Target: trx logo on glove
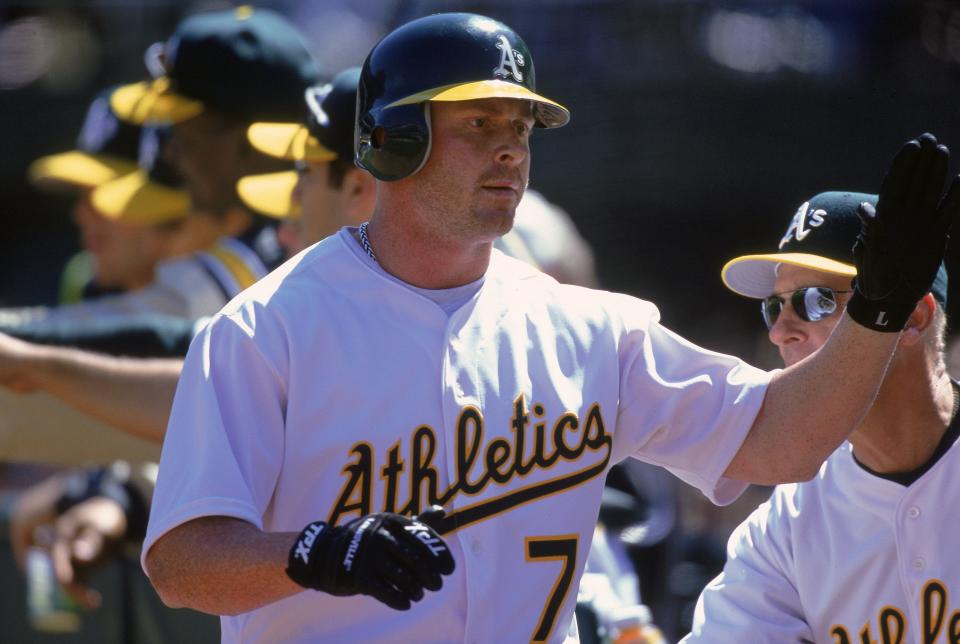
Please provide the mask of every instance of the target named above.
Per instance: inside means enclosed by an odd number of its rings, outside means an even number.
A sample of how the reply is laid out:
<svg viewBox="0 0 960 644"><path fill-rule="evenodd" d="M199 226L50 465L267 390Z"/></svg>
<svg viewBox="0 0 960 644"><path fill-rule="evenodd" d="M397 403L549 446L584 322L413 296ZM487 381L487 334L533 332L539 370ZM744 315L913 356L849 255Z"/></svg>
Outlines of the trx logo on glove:
<svg viewBox="0 0 960 644"><path fill-rule="evenodd" d="M304 535L297 543L295 547L295 556L301 559L305 564L309 564L309 559L310 549L319 534L323 531L326 526L325 522L316 522L308 525L304 531Z"/></svg>
<svg viewBox="0 0 960 644"><path fill-rule="evenodd" d="M443 577L452 574L455 568L455 561L436 530L430 527L430 521L384 512L365 516L339 526L316 522L308 524L291 547L288 557L287 576L301 586L325 592L334 596L368 595L396 610L408 610L413 603L423 600L426 591L440 591L443 585ZM425 516L439 520L443 518L442 508L428 510Z"/></svg>
<svg viewBox="0 0 960 644"><path fill-rule="evenodd" d="M426 545L430 551L435 557L447 551L443 541L439 537L433 536L432 530L427 526L419 522L404 527L404 530L408 531Z"/></svg>

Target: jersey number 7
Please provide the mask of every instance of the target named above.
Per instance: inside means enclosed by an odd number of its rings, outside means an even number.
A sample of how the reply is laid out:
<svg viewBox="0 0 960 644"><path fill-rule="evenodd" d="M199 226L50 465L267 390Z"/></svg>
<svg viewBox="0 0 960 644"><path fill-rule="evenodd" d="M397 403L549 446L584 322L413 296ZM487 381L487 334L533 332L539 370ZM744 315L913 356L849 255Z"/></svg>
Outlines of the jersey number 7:
<svg viewBox="0 0 960 644"><path fill-rule="evenodd" d="M535 643L547 641L554 627L557 615L570 589L575 571L579 537L578 534L556 536L530 537L525 538L525 559L530 562L551 561L562 561L562 567L544 606L531 641Z"/></svg>

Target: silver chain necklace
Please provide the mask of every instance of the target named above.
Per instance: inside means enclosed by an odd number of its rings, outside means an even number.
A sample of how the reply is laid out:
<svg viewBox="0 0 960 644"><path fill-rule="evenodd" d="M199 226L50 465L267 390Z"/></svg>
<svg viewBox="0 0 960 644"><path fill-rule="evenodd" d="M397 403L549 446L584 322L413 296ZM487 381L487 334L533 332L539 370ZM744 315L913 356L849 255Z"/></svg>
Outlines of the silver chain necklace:
<svg viewBox="0 0 960 644"><path fill-rule="evenodd" d="M372 249L367 233L367 229L369 222L363 222L359 228L359 235L361 244L368 255L376 263L377 259Z"/></svg>

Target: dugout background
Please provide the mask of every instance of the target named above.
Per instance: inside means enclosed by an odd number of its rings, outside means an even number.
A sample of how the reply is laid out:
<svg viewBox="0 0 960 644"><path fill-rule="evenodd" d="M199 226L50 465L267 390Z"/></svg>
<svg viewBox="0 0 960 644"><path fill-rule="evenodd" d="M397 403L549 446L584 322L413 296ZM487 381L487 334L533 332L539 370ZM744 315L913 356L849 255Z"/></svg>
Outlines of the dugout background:
<svg viewBox="0 0 960 644"><path fill-rule="evenodd" d="M361 61L369 47L394 25L437 10L474 10L497 17L517 29L534 53L539 89L572 109L572 122L563 130L535 133L532 184L570 213L595 250L604 285L657 302L668 325L703 345L747 356L766 367L778 364L766 343L756 303L726 292L718 276L724 261L741 252L772 250L792 213L805 198L825 189L877 190L888 161L906 139L928 129L960 152L960 12L955 4L942 1L827 0L798 2L549 0L510 1L287 0L261 3L288 15L300 25L330 73ZM230 4L221 2L0 2L0 180L4 195L0 222L0 306L54 301L60 267L78 245L64 199L36 192L24 182L25 168L34 158L71 147L88 101L104 85L139 80L145 73L141 56L145 46L168 35L184 12Z"/></svg>
<svg viewBox="0 0 960 644"><path fill-rule="evenodd" d="M329 74L361 62L369 48L393 26L433 11L466 10L489 14L516 28L533 51L539 90L572 109L570 126L534 135L532 185L569 212L594 249L603 285L655 301L667 325L704 346L741 355L764 367L780 366L761 322L757 303L727 292L719 278L720 267L735 254L772 251L798 205L813 194L830 189L876 191L889 161L906 139L929 130L956 150L951 172L960 173L960 5L942 0L805 0L796 2L676 0L280 0L257 3L285 13L302 29ZM143 51L150 43L166 38L185 12L238 3L116 0L0 2L0 307L54 302L62 263L79 247L67 211L69 199L35 191L25 183L26 166L35 158L71 148L89 100L106 85L144 78ZM89 621L86 632L72 641L171 641L183 638L162 632L141 603L121 600L141 583L133 558L102 573L108 608L124 620ZM6 527L0 510L0 579L0 641L49 641L25 628L18 578L6 553ZM738 508L700 511L697 500L683 499L684 526L700 521L722 538L759 500L753 496ZM960 312L960 252L956 243L949 251L951 318ZM203 639L212 622L183 618L169 626ZM133 635L141 624L150 636Z"/></svg>

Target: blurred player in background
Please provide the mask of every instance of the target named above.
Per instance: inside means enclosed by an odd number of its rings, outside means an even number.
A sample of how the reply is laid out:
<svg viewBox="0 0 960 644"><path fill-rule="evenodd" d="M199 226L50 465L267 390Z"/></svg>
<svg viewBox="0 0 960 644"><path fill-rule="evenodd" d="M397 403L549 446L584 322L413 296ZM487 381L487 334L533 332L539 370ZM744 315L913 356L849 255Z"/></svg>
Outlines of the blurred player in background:
<svg viewBox="0 0 960 644"><path fill-rule="evenodd" d="M141 144L141 128L120 121L110 107L109 97L116 87L110 87L100 92L89 106L75 149L43 157L31 164L28 173L31 183L44 190L71 192L74 196L72 216L80 231L80 241L84 250L68 263L61 284L61 301L66 303L107 293L137 289L152 281L154 265L161 259L171 256L174 252L163 249L165 228L172 228L188 214L189 202L179 180L172 181L171 189L175 190L178 198L168 201L163 211L131 221L106 216L91 203L91 194L94 188L137 170Z"/></svg>
<svg viewBox="0 0 960 644"><path fill-rule="evenodd" d="M154 271L154 280L134 291L58 308L0 312L0 327L11 328L29 323L40 329L64 321L76 323L113 316L148 313L174 315L192 319L215 312L232 297L274 268L284 258L271 220L254 215L243 204L234 188L239 177L278 168L277 161L255 151L246 140L246 128L259 120L295 120L301 118L303 92L319 80L319 68L291 23L272 11L243 8L194 14L182 20L166 43L157 43L146 52L153 80L117 88L110 96L111 109L122 119L137 124L173 125L173 134L164 153L182 177L190 199L191 227L211 241L205 252L159 264ZM110 190L101 191L98 208L116 213L124 212L139 202L132 199L148 178L126 175Z"/></svg>

